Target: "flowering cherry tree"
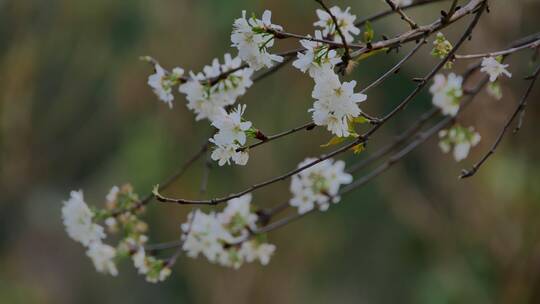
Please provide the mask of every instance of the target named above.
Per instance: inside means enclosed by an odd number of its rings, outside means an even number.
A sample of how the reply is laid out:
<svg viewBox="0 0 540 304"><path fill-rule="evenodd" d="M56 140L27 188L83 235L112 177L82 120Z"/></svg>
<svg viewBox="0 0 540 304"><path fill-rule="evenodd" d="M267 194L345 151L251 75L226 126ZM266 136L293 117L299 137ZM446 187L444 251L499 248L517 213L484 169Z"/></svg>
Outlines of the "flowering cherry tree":
<svg viewBox="0 0 540 304"><path fill-rule="evenodd" d="M266 10L260 15L241 12L241 17L233 21L230 42L237 56L225 53L222 61L216 58L199 72L185 70L179 67L167 70L150 56L141 57L155 68L147 82L157 98L171 107L185 105L187 111L193 112L194 120L210 124L215 130L201 149L181 168L180 172L163 184L155 186L153 192L141 198L130 185L113 186L105 198L105 207L91 207L86 203L82 190L72 191L62 208L62 217L68 236L84 246L97 271L114 276L119 274L117 264L122 260L131 260L138 273L153 283L165 280L170 275L173 266L182 253L191 258L204 258L212 263L235 268L254 261L266 266L276 252L276 245L269 242L268 233L313 212L327 210L349 192L359 188L389 168L431 137L439 137L439 146L443 153L451 152L457 162L465 160L481 138L473 126L464 127L457 121L464 109L487 84L489 91L500 98L502 93L498 83L512 77L509 65L503 63L506 57L525 50L540 48L540 33L516 40L505 49L485 53L460 55L459 50L472 34L478 22L488 11L488 0L449 1L448 8L427 25L419 25L405 13L407 9L442 0L384 0L389 10L364 19L347 7L329 6L321 0L317 0L313 35L288 32L283 25L272 24L270 11ZM321 147L338 147L323 154L316 151L288 172L221 197L198 200L163 196L160 192L181 176L192 163L207 155L220 166L246 165L255 148L312 128L324 128L333 138ZM265 134L261 126L248 119L255 109L239 101L252 85L291 62L298 72L313 79L312 107L304 109L311 115L312 121L274 135ZM416 87L387 114L370 115L362 110L363 103L376 102L367 93L395 73L423 47L431 47L431 55L439 61L426 76L414 79ZM178 225L178 239L171 242L150 243L147 236L148 226L141 218L145 208L151 204L193 205L187 219ZM433 108L412 121L410 128L380 150L368 151L366 144L384 125L402 111L427 87L431 93ZM357 63L369 56L384 57L388 53L411 45L410 49L397 64L368 85L342 79L355 68ZM527 99L540 72L538 66L527 79L528 87L516 108L487 153L469 169L464 169L460 177L472 177L494 152L513 122L518 119L517 131L521 126ZM284 180L290 180L291 199L268 209L257 208L257 190ZM376 27L371 23L394 14L402 18L405 31L391 38L384 36L375 40ZM283 39L298 40L297 48L278 53L271 49ZM349 164L336 158L345 153L371 154L355 163ZM461 34L457 41L449 42L442 32L449 27L460 28ZM460 75L451 69L462 61L473 61L467 71ZM175 253L166 259L158 259L154 254L160 250L176 248ZM276 220L274 216L288 208L295 210L293 215ZM361 174L366 166L382 160L381 164L371 171ZM464 27L455 22L467 18L470 22Z"/></svg>

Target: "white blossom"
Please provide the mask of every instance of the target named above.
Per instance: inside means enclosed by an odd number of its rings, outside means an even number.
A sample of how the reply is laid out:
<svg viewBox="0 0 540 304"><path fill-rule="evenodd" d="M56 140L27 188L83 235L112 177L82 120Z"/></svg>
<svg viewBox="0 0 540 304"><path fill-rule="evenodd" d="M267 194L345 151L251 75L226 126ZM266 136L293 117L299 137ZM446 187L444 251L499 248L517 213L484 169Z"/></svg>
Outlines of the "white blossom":
<svg viewBox="0 0 540 304"><path fill-rule="evenodd" d="M354 93L354 88L356 85L356 81L353 81L341 83L338 76L332 72L326 74L322 77L316 79L316 84L312 93L312 97L316 99L312 107L309 111L313 112L312 116L315 124L321 126L326 126L328 130L339 137L346 137L350 135L348 122L354 118L359 116L361 111L357 104L366 100L368 96L358 93Z"/></svg>
<svg viewBox="0 0 540 304"><path fill-rule="evenodd" d="M334 50L330 50L329 46L323 43L304 39L305 40L300 40L301 45L305 48L305 50L296 54L298 59L293 62L293 66L304 72L309 71L309 73L312 78L316 78L318 69L332 70L337 63L341 62L341 59L337 56L337 52ZM322 33L318 29L315 33L315 39L322 39Z"/></svg>
<svg viewBox="0 0 540 304"><path fill-rule="evenodd" d="M240 58L249 64L252 69L258 70L264 67L272 67L274 62L282 62L284 57L269 53L268 49L272 47L274 43L274 35L267 30L281 31L282 27L271 23L271 11L265 10L261 20L254 17L246 19L246 11L242 11L242 17L235 20L233 26L233 30L231 37L232 46L238 48L238 53Z"/></svg>
<svg viewBox="0 0 540 304"><path fill-rule="evenodd" d="M172 73L170 74L166 71L157 63L154 65L155 73L149 76L147 82L159 99L168 104L171 109L173 107L172 102L174 98L172 91L173 87L177 84L179 80L184 74L184 70L178 67L173 69Z"/></svg>
<svg viewBox="0 0 540 304"><path fill-rule="evenodd" d="M354 21L356 20L356 16L349 13L350 7L348 7L343 11L337 6L333 6L335 7L330 8L330 12L336 17L339 27L345 38L346 42L352 42L354 39L353 35L358 35L361 30L354 25ZM333 37L334 41L341 42L341 38L338 34L334 23L330 14L329 14L324 10L318 8L316 12L319 19L314 25L322 28L322 33L324 37L328 36Z"/></svg>
<svg viewBox="0 0 540 304"><path fill-rule="evenodd" d="M214 136L214 142L218 145L226 145L234 143L239 143L240 145L244 145L246 141L246 132L252 127L252 123L248 121L242 121L242 115L244 114L246 107L245 105L239 105L236 109L225 115L223 115L216 119L212 124L215 127L220 131Z"/></svg>
<svg viewBox="0 0 540 304"><path fill-rule="evenodd" d="M352 176L344 171L345 165L344 161L335 161L328 159L308 168L293 176L291 182L290 189L293 195L289 203L292 207L297 207L300 214L303 214L312 210L316 205L322 211L327 210L331 202L336 203L340 200L338 194L340 186L352 182ZM307 158L297 166L300 168L311 163L317 159L312 158Z"/></svg>
<svg viewBox="0 0 540 304"><path fill-rule="evenodd" d="M222 166L226 164L230 165L232 160L235 164L240 165L246 165L249 159L249 155L247 151L237 151L241 146L235 143L221 145L217 143L214 139L210 139L209 141L215 144L214 150L212 151L211 156L212 160L217 161L219 166Z"/></svg>
<svg viewBox="0 0 540 304"><path fill-rule="evenodd" d="M117 196L120 190L118 186L113 186L110 190L108 194L106 196L106 202L111 204L115 202L117 198Z"/></svg>
<svg viewBox="0 0 540 304"><path fill-rule="evenodd" d="M481 72L482 72L488 73L490 82L495 82L500 75L505 75L510 78L511 78L512 75L506 68L510 65L506 64L502 64L500 61L493 57L486 57L482 59L481 67L482 65Z"/></svg>
<svg viewBox="0 0 540 304"><path fill-rule="evenodd" d="M146 260L146 255L145 250L143 246L140 246L137 251L132 255L132 259L135 267L138 271L139 274L145 274L149 271L148 266Z"/></svg>
<svg viewBox="0 0 540 304"><path fill-rule="evenodd" d="M468 155L471 148L475 146L480 142L481 138L480 133L475 132L473 127L465 128L459 125L456 125L448 130L440 130L439 135L440 139L439 146L444 153L449 153L452 149L454 158L457 162L464 160Z"/></svg>
<svg viewBox="0 0 540 304"><path fill-rule="evenodd" d="M253 229L257 220L257 216L250 210L252 195L247 193L246 195L233 199L229 200L226 207L222 212L217 215L218 219L222 224L227 225L235 232L239 229L242 230L247 226Z"/></svg>
<svg viewBox="0 0 540 304"><path fill-rule="evenodd" d="M232 58L230 54L224 54L224 63L220 65L218 59L214 59L211 65L203 67L203 73L198 73L190 72L189 80L185 83L179 86L179 91L186 95L188 109L194 111L196 115L196 120L207 119L213 121L226 114L225 107L234 104L239 97L245 94L246 91L253 83L251 79L253 72L252 68L246 68L237 70L241 65L240 57ZM229 73L225 78L220 76Z"/></svg>
<svg viewBox="0 0 540 304"><path fill-rule="evenodd" d="M116 255L116 249L99 241L98 241L90 243L87 252L88 257L90 257L97 271L102 273L109 274L113 276L118 275L118 271L114 262L114 259Z"/></svg>
<svg viewBox="0 0 540 304"><path fill-rule="evenodd" d="M433 97L432 101L434 105L441 109L442 113L445 115L455 116L459 110L461 98L463 96L462 85L463 78L454 74L455 73L450 73L447 79L443 74L439 74L435 75L433 84L430 88L430 92L432 93Z"/></svg>
<svg viewBox="0 0 540 304"><path fill-rule="evenodd" d="M93 222L94 213L89 208L84 200L82 191L72 191L69 201L64 201L62 211L63 222L70 237L86 246L94 242L100 242L101 239L105 238L105 235L103 227Z"/></svg>
<svg viewBox="0 0 540 304"><path fill-rule="evenodd" d="M243 257L247 263L254 262L257 258L262 265L267 265L269 262L271 257L275 251L276 247L275 245L265 243L259 244L253 241L248 242L244 242L241 247L239 251L239 255Z"/></svg>
<svg viewBox="0 0 540 304"><path fill-rule="evenodd" d="M222 212L206 214L199 210L192 212L188 215L188 220L181 227L184 234L183 239L183 249L189 257L195 258L201 254L205 256L208 261L227 267L239 268L245 262L252 262L257 259L264 265L268 264L271 256L275 250L275 246L261 241L257 236L250 240L250 231L254 231L256 228L257 215L251 211L251 193L237 198L227 201L227 205Z"/></svg>

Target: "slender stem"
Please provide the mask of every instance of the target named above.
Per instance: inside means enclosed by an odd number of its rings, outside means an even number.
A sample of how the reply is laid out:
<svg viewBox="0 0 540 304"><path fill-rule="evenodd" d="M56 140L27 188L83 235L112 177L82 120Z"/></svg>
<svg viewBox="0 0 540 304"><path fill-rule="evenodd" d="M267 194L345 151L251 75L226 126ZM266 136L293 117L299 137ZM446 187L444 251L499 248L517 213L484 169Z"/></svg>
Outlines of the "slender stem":
<svg viewBox="0 0 540 304"><path fill-rule="evenodd" d="M268 136L265 140L243 147L238 148L236 151L238 152L246 150L249 150L272 141L303 130L309 130L317 126L313 122L309 122L302 125L280 133L270 136Z"/></svg>
<svg viewBox="0 0 540 304"><path fill-rule="evenodd" d="M493 144L490 149L472 168L468 170L464 169L461 174L459 178L466 178L474 176L480 168L496 150L510 126L517 116L525 110L527 104L527 100L540 73L540 64L536 69L534 73L527 79L530 79L530 83L512 115L510 117L507 121L503 128L500 132L496 140Z"/></svg>
<svg viewBox="0 0 540 304"><path fill-rule="evenodd" d="M364 25L368 22L372 22L382 18L390 15L394 13L394 10L390 9L391 10L384 11L365 18L355 22L355 26L360 27ZM408 5L402 6L401 7L402 10L407 10L412 8L429 4L431 4L444 1L449 1L447 0L418 0Z"/></svg>
<svg viewBox="0 0 540 304"><path fill-rule="evenodd" d="M514 47L499 51L495 52L481 53L477 54L461 55L455 55L455 59L474 59L488 57L494 57L506 55L525 49L527 49L532 48L530 49L536 48L540 46L540 38L534 41L517 47Z"/></svg>
<svg viewBox="0 0 540 304"><path fill-rule="evenodd" d="M407 15L405 13L400 7L400 6L394 3L393 0L385 0L385 2L389 5L391 9L399 15L400 15L401 19L405 21L410 26L412 30L417 29L418 27L417 23L415 22Z"/></svg>
<svg viewBox="0 0 540 304"><path fill-rule="evenodd" d="M381 83L398 70L399 70L402 65L408 60L424 45L426 40L424 39L419 43L404 57L393 67L361 91L360 93L364 93L370 89L380 84Z"/></svg>

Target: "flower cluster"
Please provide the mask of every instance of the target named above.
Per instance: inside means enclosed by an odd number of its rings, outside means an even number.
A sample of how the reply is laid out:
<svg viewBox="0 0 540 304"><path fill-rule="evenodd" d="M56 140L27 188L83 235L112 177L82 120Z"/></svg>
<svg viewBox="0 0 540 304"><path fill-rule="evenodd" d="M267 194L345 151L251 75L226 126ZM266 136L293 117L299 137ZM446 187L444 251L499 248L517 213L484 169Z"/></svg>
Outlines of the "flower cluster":
<svg viewBox="0 0 540 304"><path fill-rule="evenodd" d="M164 280L170 273L170 269L165 262L154 257L145 255L144 246L148 239L145 234L147 230L147 224L139 219L133 212L138 201L138 197L129 185L120 187L113 186L106 197L106 209L91 210L84 200L82 191L72 191L70 199L64 202L62 210L63 221L69 236L87 247L87 255L92 261L97 271L103 273L118 276L118 271L116 263L123 258L131 256L135 266L140 274L145 274L148 282L156 282ZM103 220L107 227L108 232L113 233L122 232L123 236L116 247L103 243L106 236L104 227L95 222Z"/></svg>
<svg viewBox="0 0 540 304"><path fill-rule="evenodd" d="M342 161L335 161L328 159L308 168L293 176L291 182L290 189L293 195L289 203L292 207L297 207L299 214L303 214L314 209L316 205L322 211L328 210L330 203L338 203L340 199L338 193L340 186L352 182L352 176L344 171L345 163ZM313 158L307 158L297 166L300 168L317 160Z"/></svg>
<svg viewBox="0 0 540 304"><path fill-rule="evenodd" d="M354 21L356 20L356 16L349 13L350 7L348 7L344 10L342 10L337 6L335 6L331 8L330 7L330 11L337 21L337 25L341 31L347 43L354 41L354 35L360 34L360 29L355 26ZM336 42L342 42L341 38L338 34L338 32L331 15L324 10L318 9L316 12L319 20L313 24L316 26L322 28L322 32L323 36L332 39Z"/></svg>
<svg viewBox="0 0 540 304"><path fill-rule="evenodd" d="M305 50L296 54L298 59L293 62L293 66L305 73L307 70L312 78L317 79L321 78L324 74L333 69L337 63L341 62L341 60L337 55L336 51L330 49L329 45L320 42L303 39L305 40L300 40L301 45L305 48ZM323 39L322 34L320 30L316 30L315 33L315 39Z"/></svg>
<svg viewBox="0 0 540 304"><path fill-rule="evenodd" d="M174 68L170 74L157 63L154 64L155 73L149 76L147 82L159 99L168 104L171 109L173 106L172 102L174 99L173 93L173 88L181 82L181 79L184 73L184 70L178 67Z"/></svg>
<svg viewBox="0 0 540 304"><path fill-rule="evenodd" d="M238 48L238 53L240 58L249 64L252 69L258 70L264 67L270 68L276 62L282 62L284 57L269 53L268 49L272 47L274 43L274 31L282 31L282 26L271 24L271 11L265 10L262 16L262 20L253 16L247 20L246 15L246 11L242 11L242 17L235 20L233 26L233 31L231 35L232 46Z"/></svg>
<svg viewBox="0 0 540 304"><path fill-rule="evenodd" d="M184 234L183 239L183 249L189 257L196 258L201 254L206 257L208 261L228 267L238 268L245 262L251 262L258 260L263 265L268 264L271 257L275 250L275 246L265 242L264 235L256 235L252 237L251 232L256 230L257 215L251 211L251 193L241 197L227 201L227 205L221 213L205 213L199 210L189 213L187 222L182 224L181 228Z"/></svg>
<svg viewBox="0 0 540 304"><path fill-rule="evenodd" d="M506 68L510 65L506 64L501 64L502 57L495 58L493 57L484 57L481 63L482 69L481 67L481 72L488 73L490 82L495 82L500 75L505 75L510 78L512 75Z"/></svg>
<svg viewBox="0 0 540 304"><path fill-rule="evenodd" d="M218 161L219 166L223 166L225 163L230 164L231 158L237 165L246 165L249 158L249 155L247 151L237 151L240 147L246 143L247 135L245 134L251 130L252 122L242 120L242 116L245 111L246 106L239 105L236 109L227 114L221 116L211 124L219 130L210 141L216 145L216 147L211 155L212 160Z"/></svg>
<svg viewBox="0 0 540 304"><path fill-rule="evenodd" d="M480 133L475 132L473 127L466 128L456 124L448 130L440 130L439 135L440 139L439 146L444 153L447 153L453 150L453 155L456 161L458 162L464 159L468 156L470 149L475 146L480 142L481 138Z"/></svg>
<svg viewBox="0 0 540 304"><path fill-rule="evenodd" d="M461 98L463 95L462 86L463 78L454 74L455 73L450 73L447 78L442 74L435 75L433 84L430 88L430 92L432 93L433 97L432 101L434 105L441 109L442 113L445 115L455 116L459 110Z"/></svg>
<svg viewBox="0 0 540 304"><path fill-rule="evenodd" d="M249 68L241 68L242 62L239 57L233 58L228 53L224 55L224 63L220 64L218 59L214 59L211 65L205 66L202 72L198 73L190 72L190 79L179 87L179 91L185 94L188 102L186 106L196 114L196 120L206 119L213 121L226 114L225 107L233 105L240 96L244 95L246 91L252 84L251 77L254 71Z"/></svg>
<svg viewBox="0 0 540 304"><path fill-rule="evenodd" d="M63 202L62 214L63 222L67 232L71 238L87 247L87 254L93 262L96 269L100 272L116 276L118 273L114 260L116 253L116 249L101 242L106 236L103 227L94 222L95 212L90 209L84 200L83 194L80 190L70 192L70 199Z"/></svg>
<svg viewBox="0 0 540 304"><path fill-rule="evenodd" d="M361 113L358 103L366 100L368 96L358 93L354 93L354 88L356 85L356 81L345 82L341 83L337 74L330 70L328 72L316 79L316 83L311 96L316 100L309 111L313 112L312 116L315 124L321 126L326 126L328 130L339 137L347 137L353 134L354 130L351 130L350 125L354 118L358 117Z"/></svg>
<svg viewBox="0 0 540 304"><path fill-rule="evenodd" d="M431 52L431 55L440 59L443 59L452 51L453 47L451 43L447 40L443 33L439 32L440 33L437 33L436 37L433 43L434 46ZM452 68L453 64L452 60L449 60L445 63L444 68L448 69Z"/></svg>

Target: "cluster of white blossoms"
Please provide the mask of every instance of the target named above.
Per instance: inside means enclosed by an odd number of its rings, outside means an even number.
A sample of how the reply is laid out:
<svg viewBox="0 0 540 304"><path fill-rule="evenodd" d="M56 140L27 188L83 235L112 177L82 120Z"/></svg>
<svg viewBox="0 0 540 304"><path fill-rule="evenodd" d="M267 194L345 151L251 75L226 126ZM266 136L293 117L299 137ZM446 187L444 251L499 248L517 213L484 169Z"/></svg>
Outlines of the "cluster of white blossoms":
<svg viewBox="0 0 540 304"><path fill-rule="evenodd" d="M356 20L356 16L349 13L351 7L347 7L345 10L341 10L338 6L333 6L335 7L330 8L330 11L337 21L339 27L347 43L354 41L354 35L360 34L360 29L355 26L354 21ZM338 33L336 26L333 21L332 16L326 11L321 9L317 9L316 13L319 19L314 25L321 28L323 36L332 39L336 42L342 42L342 40Z"/></svg>
<svg viewBox="0 0 540 304"><path fill-rule="evenodd" d="M250 67L256 71L264 67L268 68L273 66L274 62L282 62L284 57L269 53L268 49L272 47L274 43L274 35L271 31L282 31L282 26L271 24L271 11L265 10L262 16L262 19L258 19L254 16L246 19L246 11L242 11L242 17L235 20L233 26L233 31L231 35L232 46L238 48L238 53L240 58L249 64Z"/></svg>
<svg viewBox="0 0 540 304"><path fill-rule="evenodd" d="M265 242L263 235L259 235L251 236L251 231L257 230L257 215L251 211L251 193L241 197L227 201L227 205L221 213L205 213L197 209L189 214L187 222L181 225L183 233L183 249L189 257L196 258L201 254L206 257L208 261L227 267L239 268L245 262L249 263L258 260L263 265L268 264L272 255L275 250L275 246Z"/></svg>
<svg viewBox="0 0 540 304"><path fill-rule="evenodd" d="M91 210L85 202L82 191L71 191L70 200L64 201L62 211L62 216L65 227L68 234L71 238L87 247L87 254L93 262L96 269L100 272L116 276L118 273L114 260L116 253L116 249L101 242L106 236L103 227L93 222L95 213Z"/></svg>
<svg viewBox="0 0 540 304"><path fill-rule="evenodd" d="M334 69L335 65L342 61L337 55L336 50L331 50L328 44L320 42L302 39L304 40L300 40L301 45L305 48L305 50L296 54L298 59L293 62L293 66L303 72L308 71L310 76L314 79L319 79ZM322 34L320 30L316 30L315 33L315 39L323 39Z"/></svg>
<svg viewBox="0 0 540 304"><path fill-rule="evenodd" d="M211 124L219 130L210 141L216 145L216 147L212 153L211 158L217 161L220 166L223 166L225 163L230 164L230 160L239 165L246 165L249 158L249 155L247 151L237 151L240 147L246 143L247 137L246 133L251 130L252 123L248 121L244 121L241 116L245 113L246 105L238 105L238 107L227 114L221 116Z"/></svg>
<svg viewBox="0 0 540 304"><path fill-rule="evenodd" d="M356 81L345 82L341 83L337 74L331 72L316 80L316 83L311 96L316 100L309 111L313 112L312 116L315 124L321 126L326 126L328 130L339 137L346 137L350 136L352 131L349 126L353 119L359 116L361 113L358 103L366 100L368 96L358 93L354 93L354 88L356 85Z"/></svg>
<svg viewBox="0 0 540 304"><path fill-rule="evenodd" d="M289 202L291 206L298 208L299 214L303 214L312 210L317 206L319 210L324 211L328 209L331 203L338 203L340 199L338 195L339 189L341 185L352 183L352 176L344 171L345 165L344 161L335 161L328 159L308 168L293 176L291 181L290 188L293 196ZM307 158L297 166L300 168L315 161L315 158Z"/></svg>
<svg viewBox="0 0 540 304"><path fill-rule="evenodd" d="M463 95L462 84L463 78L451 72L447 77L442 74L435 75L433 84L430 88L430 92L432 93L433 97L432 101L435 106L441 109L442 113L445 115L454 116L457 114L460 107L460 102Z"/></svg>
<svg viewBox="0 0 540 304"><path fill-rule="evenodd" d="M512 74L507 70L508 64L501 64L502 57L495 58L493 57L484 57L481 63L481 72L486 72L489 76L489 82L495 82L500 75L504 75L511 78Z"/></svg>
<svg viewBox="0 0 540 304"><path fill-rule="evenodd" d="M62 217L66 230L69 236L87 248L86 254L92 261L97 271L115 276L119 274L116 263L123 258L131 256L134 264L139 273L145 275L148 282L154 282L163 281L171 272L166 262L145 254L144 246L148 239L146 235L147 225L142 221L131 211L138 201L138 197L132 190L131 186L126 185L120 188L113 186L106 197L106 209L97 210L91 210L84 200L82 191L72 191L69 200L63 202ZM107 231L114 234L121 231L124 235L115 248L102 242L106 237L105 228L95 223L102 219L107 227ZM111 215L119 210L124 210L115 217Z"/></svg>
<svg viewBox="0 0 540 304"><path fill-rule="evenodd" d="M198 73L190 72L190 76L189 80L179 86L179 91L185 94L188 102L186 106L196 114L196 120L207 119L212 122L226 114L225 107L233 105L240 96L244 95L246 91L253 83L251 79L254 70L247 68L239 69L243 63L239 57L233 58L228 53L224 55L224 63L220 64L218 59L214 59L211 65L203 67L203 72Z"/></svg>
<svg viewBox="0 0 540 304"><path fill-rule="evenodd" d="M351 124L361 113L358 104L368 98L365 94L354 93L355 81L341 83L339 77L334 71L336 64L340 63L341 59L336 51L331 49L328 44L304 39L299 41L305 49L297 53L297 58L292 65L303 72L308 71L310 76L314 79L315 85L311 96L316 100L311 109L313 121L317 126L326 126L327 130L339 137L347 137L352 135ZM349 7L343 12L339 7L335 6L330 9L338 21L339 25L348 43L354 40L353 34L358 35L361 31L353 25L356 16L349 14ZM313 24L322 28L322 32L319 30L315 31L315 39L327 38L336 39L337 33L336 28L330 15L325 10L316 10L319 20Z"/></svg>
<svg viewBox="0 0 540 304"><path fill-rule="evenodd" d="M444 153L447 153L453 150L453 155L456 161L458 162L464 159L468 156L470 149L478 144L481 140L481 136L476 132L472 126L468 128L463 127L459 125L455 125L448 130L440 130L439 135L440 139L439 146Z"/></svg>
<svg viewBox="0 0 540 304"><path fill-rule="evenodd" d="M157 63L154 64L155 73L149 76L147 82L159 99L168 104L171 109L173 106L172 102L174 99L173 88L181 82L181 79L184 74L184 70L178 67L174 68L170 74Z"/></svg>

